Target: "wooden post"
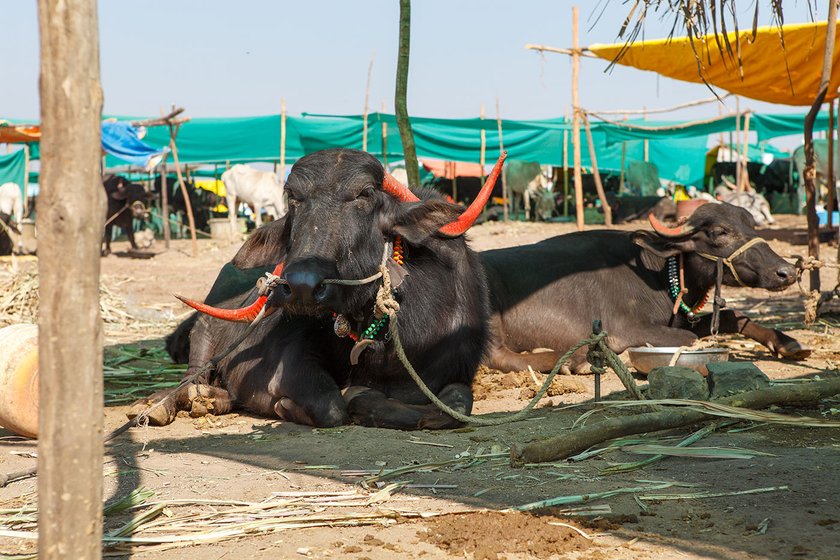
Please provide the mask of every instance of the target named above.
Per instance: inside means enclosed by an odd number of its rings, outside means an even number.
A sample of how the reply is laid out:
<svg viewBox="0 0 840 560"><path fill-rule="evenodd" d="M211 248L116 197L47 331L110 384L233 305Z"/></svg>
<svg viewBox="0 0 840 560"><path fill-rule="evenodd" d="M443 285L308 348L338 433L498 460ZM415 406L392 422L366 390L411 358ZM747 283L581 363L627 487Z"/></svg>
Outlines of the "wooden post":
<svg viewBox="0 0 840 560"><path fill-rule="evenodd" d="M509 218L508 201L508 191L506 181L506 166L503 166L501 175L502 183L503 213L503 220L506 224ZM500 106L499 99L497 96L496 101L497 125L499 140L499 152L500 154L504 153L503 133L502 128L502 122L500 114Z"/></svg>
<svg viewBox="0 0 840 560"><path fill-rule="evenodd" d="M28 189L29 177L30 155L29 144L23 144L24 155L25 157L24 173L23 196L23 212L24 216L28 215ZM23 218L23 216L15 216L19 223Z"/></svg>
<svg viewBox="0 0 840 560"><path fill-rule="evenodd" d="M386 170L388 169L387 142L387 123L383 116L382 121L382 155L383 165ZM383 100L381 104L381 109L380 113L384 115L385 111L385 103Z"/></svg>
<svg viewBox="0 0 840 560"><path fill-rule="evenodd" d="M645 138L643 142L643 155L645 163L649 162L649 139ZM643 120L647 121L647 114L646 107L643 107L643 111L642 116Z"/></svg>
<svg viewBox="0 0 840 560"><path fill-rule="evenodd" d="M479 162L481 170L480 175L480 181L483 186L485 176L484 175L484 169L486 161L486 132L482 121L482 127L480 131L480 157ZM480 107L480 120L485 121L485 107L483 102Z"/></svg>
<svg viewBox="0 0 840 560"><path fill-rule="evenodd" d="M367 151L368 133L368 118L369 96L371 83L372 71L374 63L374 55L372 55L368 69L365 93L363 113L363 128L362 151Z"/></svg>
<svg viewBox="0 0 840 560"><path fill-rule="evenodd" d="M804 142L805 168L803 172L806 195L806 208L809 256L819 261L820 256L818 219L816 213L816 181L815 158L813 140L813 126L818 113L827 94L832 70L833 57L835 41L836 26L827 24L823 66L820 87L815 100L805 118L804 131ZM820 292L820 270L816 268L810 271L809 280L809 287L810 291ZM830 0L827 22L835 22L837 18L837 0Z"/></svg>
<svg viewBox="0 0 840 560"><path fill-rule="evenodd" d="M41 174L38 208L39 338L38 540L38 556L42 559L101 559L103 479L103 344L99 300L100 250L106 210L100 170L102 93L100 78L97 2L93 0L38 0L40 42Z"/></svg>
<svg viewBox="0 0 840 560"><path fill-rule="evenodd" d="M741 188L742 161L739 153L738 152L737 145L741 137L740 122L741 124L740 97L736 95L736 120L735 141L734 152L736 155L736 174L735 181L736 189L740 190ZM730 144L730 153L733 153L733 146Z"/></svg>
<svg viewBox="0 0 840 560"><path fill-rule="evenodd" d="M180 189L185 202L185 206L187 214L191 238L192 256L197 257L198 253L196 233L194 216L189 195L183 177L181 173L177 150L176 139L178 129L178 125L169 124L170 136L170 148L172 153Z"/></svg>
<svg viewBox="0 0 840 560"><path fill-rule="evenodd" d="M601 202L604 213L606 226L612 226L612 219L611 208L606 198L597 163L596 152L589 122L588 115L584 114L583 118L592 167L592 171L598 195Z"/></svg>
<svg viewBox="0 0 840 560"><path fill-rule="evenodd" d="M567 217L568 215L569 180L568 167L568 130L564 130L563 133L563 203L563 215Z"/></svg>
<svg viewBox="0 0 840 560"><path fill-rule="evenodd" d="M170 249L171 239L171 231L168 200L168 184L166 160L167 156L165 153L160 166L161 186L161 212L163 221L165 249Z"/></svg>
<svg viewBox="0 0 840 560"><path fill-rule="evenodd" d="M829 155L828 166L828 189L826 205L827 213L827 224L829 231L833 226L833 213L836 206L836 186L834 149L835 151L834 140L835 119L834 104L834 100L830 100L828 106L829 113L828 144L828 151Z"/></svg>
<svg viewBox="0 0 840 560"><path fill-rule="evenodd" d="M285 168L286 164L285 159L286 137L286 105L285 98L281 98L281 126L280 149L280 166L279 183L283 188L285 181ZM226 162L226 169L229 169L229 162Z"/></svg>
<svg viewBox="0 0 840 560"><path fill-rule="evenodd" d="M572 100L573 122L572 139L574 159L574 184L577 227L578 231L584 231L583 190L581 164L579 94L578 88L580 57L578 7L573 5L572 10L573 42L572 65Z"/></svg>
<svg viewBox="0 0 840 560"><path fill-rule="evenodd" d="M739 160L742 164L743 167L741 173L741 183L738 184L738 191L749 191L750 189L748 165L748 138L750 126L750 120L751 114L750 112L746 112L743 128L743 149L742 156Z"/></svg>
<svg viewBox="0 0 840 560"><path fill-rule="evenodd" d="M407 107L407 86L409 69L410 51L411 0L399 0L400 8L398 50L395 93L395 116L402 142L408 186L419 186L419 170L413 133Z"/></svg>
<svg viewBox="0 0 840 560"><path fill-rule="evenodd" d="M454 161L451 162L452 176L452 196L453 200L457 203L457 163Z"/></svg>

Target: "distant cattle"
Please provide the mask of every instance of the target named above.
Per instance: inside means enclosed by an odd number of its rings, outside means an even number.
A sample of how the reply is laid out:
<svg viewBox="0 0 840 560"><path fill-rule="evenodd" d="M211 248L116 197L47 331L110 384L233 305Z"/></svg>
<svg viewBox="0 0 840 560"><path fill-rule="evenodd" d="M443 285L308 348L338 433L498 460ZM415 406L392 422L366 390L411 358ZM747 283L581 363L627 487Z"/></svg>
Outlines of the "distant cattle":
<svg viewBox="0 0 840 560"><path fill-rule="evenodd" d="M718 201L728 203L743 208L749 212L758 226L763 226L768 224L772 224L776 221L772 216L769 203L764 196L754 191L739 191L735 189L735 185L724 178L724 184L719 186L715 190L715 196Z"/></svg>
<svg viewBox="0 0 840 560"><path fill-rule="evenodd" d="M12 220L10 215L0 211L0 256L12 254L14 243L11 233L19 234L18 228Z"/></svg>
<svg viewBox="0 0 840 560"><path fill-rule="evenodd" d="M196 188L193 179L184 179L197 231L209 231L209 221L212 216L212 211L220 202L219 196L207 190ZM186 229L188 222L186 203L178 181L169 179L167 183L167 187L169 212L177 214L180 220L180 229L178 233L181 237L185 236ZM162 182L159 176L154 183L154 189L157 193L161 192Z"/></svg>
<svg viewBox="0 0 840 560"><path fill-rule="evenodd" d="M238 164L233 166L222 174L222 180L225 186L227 203L232 231L237 231L236 227L237 207L238 201L250 204L254 209L256 226L259 227L262 223L261 213L263 208L276 219L285 215L287 209L282 186L276 174L268 171L260 171L244 165Z"/></svg>
<svg viewBox="0 0 840 560"><path fill-rule="evenodd" d="M5 214L8 216L14 215L14 221L19 226L24 217L23 214L23 201L22 190L18 184L12 182L8 182L0 185L0 213Z"/></svg>
<svg viewBox="0 0 840 560"><path fill-rule="evenodd" d="M149 213L147 202L155 197L154 193L146 192L142 185L129 182L126 178L116 175L108 175L103 178L103 184L107 198L107 208L104 238L104 247L101 255L106 256L112 252L110 246L114 226L120 227L126 234L133 250L139 250L134 236L133 219L145 220Z"/></svg>

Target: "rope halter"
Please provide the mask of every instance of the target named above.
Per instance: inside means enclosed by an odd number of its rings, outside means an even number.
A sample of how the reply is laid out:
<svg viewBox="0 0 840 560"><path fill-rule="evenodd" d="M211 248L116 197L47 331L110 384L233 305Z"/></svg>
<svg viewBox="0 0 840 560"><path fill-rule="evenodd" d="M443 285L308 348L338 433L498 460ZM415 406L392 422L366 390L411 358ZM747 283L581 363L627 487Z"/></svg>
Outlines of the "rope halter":
<svg viewBox="0 0 840 560"><path fill-rule="evenodd" d="M740 286L744 287L748 287L740 278L733 264L735 259L757 244L767 243L762 237L755 237L746 242L734 251L727 257L722 257L698 251L695 253L708 260L715 262L721 261L723 265L727 266L733 276Z"/></svg>

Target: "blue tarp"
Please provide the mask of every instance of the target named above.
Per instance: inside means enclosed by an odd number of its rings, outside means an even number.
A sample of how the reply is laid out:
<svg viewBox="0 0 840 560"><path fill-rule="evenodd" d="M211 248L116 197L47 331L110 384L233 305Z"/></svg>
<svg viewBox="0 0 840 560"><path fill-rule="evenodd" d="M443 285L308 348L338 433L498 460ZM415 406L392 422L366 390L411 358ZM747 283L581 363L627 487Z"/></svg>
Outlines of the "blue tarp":
<svg viewBox="0 0 840 560"><path fill-rule="evenodd" d="M102 147L105 152L129 164L152 168L157 161L150 161L168 151L168 148L156 148L145 143L141 140L137 129L127 122L104 121L102 125Z"/></svg>

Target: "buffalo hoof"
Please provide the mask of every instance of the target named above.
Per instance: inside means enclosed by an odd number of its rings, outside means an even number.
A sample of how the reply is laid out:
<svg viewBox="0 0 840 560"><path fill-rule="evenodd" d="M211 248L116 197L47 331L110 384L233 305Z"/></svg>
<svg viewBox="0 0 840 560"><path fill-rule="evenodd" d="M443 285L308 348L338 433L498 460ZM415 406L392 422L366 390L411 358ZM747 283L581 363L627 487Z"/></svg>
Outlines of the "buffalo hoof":
<svg viewBox="0 0 840 560"><path fill-rule="evenodd" d="M203 385L189 385L187 394L190 405L189 415L193 418L199 418L211 414L214 409L215 399L211 397L212 392L210 387Z"/></svg>
<svg viewBox="0 0 840 560"><path fill-rule="evenodd" d="M778 348L771 348L778 358L800 361L806 359L812 354L812 349L802 345L794 339L785 340Z"/></svg>
<svg viewBox="0 0 840 560"><path fill-rule="evenodd" d="M177 410L174 403L168 402L162 404L158 406L154 406L152 401L144 399L133 404L127 413L127 417L131 420L135 420L139 416L147 411L148 423L154 426L164 426L173 422L177 415Z"/></svg>
<svg viewBox="0 0 840 560"><path fill-rule="evenodd" d="M106 257L111 254L111 250L106 248L101 251L101 255L102 257Z"/></svg>

